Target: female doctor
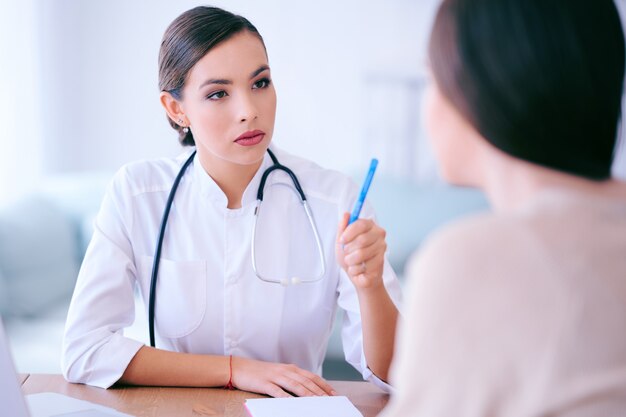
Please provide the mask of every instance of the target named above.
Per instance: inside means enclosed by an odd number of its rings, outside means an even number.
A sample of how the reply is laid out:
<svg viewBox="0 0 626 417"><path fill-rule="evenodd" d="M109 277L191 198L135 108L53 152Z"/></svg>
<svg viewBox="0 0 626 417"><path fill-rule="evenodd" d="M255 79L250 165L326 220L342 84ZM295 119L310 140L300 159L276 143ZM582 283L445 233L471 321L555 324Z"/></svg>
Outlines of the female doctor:
<svg viewBox="0 0 626 417"><path fill-rule="evenodd" d="M63 347L63 371L67 380L108 388L116 382L139 385L228 387L280 397L289 396L333 395L333 388L319 376L337 306L345 310L342 336L346 359L368 379L384 387L393 353L400 284L385 258L385 231L374 222L372 209L366 205L360 219L349 225L347 212L356 200L358 189L348 178L270 146L274 127L276 97L264 42L255 27L245 18L214 7L197 7L182 14L166 29L159 55L160 100L182 144L196 148L179 158L137 162L121 168L112 181L95 222L95 231L81 268L67 318ZM154 348L124 336L123 330L134 322L134 288L154 311ZM308 217L293 186L298 179L311 213ZM265 192L262 209L256 210L257 194ZM267 170L278 164L291 169L295 179L283 169ZM164 217L166 222L161 240L158 236ZM285 280L288 285L272 282L274 277ZM305 279L289 275L293 269ZM155 298L150 302L151 285ZM156 284L151 284L155 268Z"/></svg>

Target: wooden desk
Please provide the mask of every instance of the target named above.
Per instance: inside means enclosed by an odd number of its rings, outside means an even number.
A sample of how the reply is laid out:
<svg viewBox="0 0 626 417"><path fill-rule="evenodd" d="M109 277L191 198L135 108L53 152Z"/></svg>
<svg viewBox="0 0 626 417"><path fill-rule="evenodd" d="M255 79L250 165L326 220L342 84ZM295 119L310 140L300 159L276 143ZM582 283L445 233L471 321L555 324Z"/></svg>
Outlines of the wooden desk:
<svg viewBox="0 0 626 417"><path fill-rule="evenodd" d="M260 398L260 395L236 390L232 391L212 388L171 388L149 387L119 387L106 390L79 384L69 384L61 375L32 374L28 375L20 375L20 379L25 378L22 387L24 393L54 392L110 407L122 412L141 417L174 416L194 416L250 417L244 408L244 400L248 398ZM389 396L372 384L365 382L339 381L329 381L339 395L346 395L365 417L376 417L388 401Z"/></svg>

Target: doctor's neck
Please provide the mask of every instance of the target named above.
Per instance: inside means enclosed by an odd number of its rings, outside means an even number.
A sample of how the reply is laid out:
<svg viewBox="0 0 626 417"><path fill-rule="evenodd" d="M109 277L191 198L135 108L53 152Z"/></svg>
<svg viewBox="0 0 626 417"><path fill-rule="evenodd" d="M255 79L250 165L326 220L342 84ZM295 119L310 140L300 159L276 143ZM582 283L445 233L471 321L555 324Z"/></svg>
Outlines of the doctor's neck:
<svg viewBox="0 0 626 417"><path fill-rule="evenodd" d="M228 201L227 206L228 209L234 209L241 208L242 204L242 197L244 192L263 162L263 158L250 164L242 164L219 158L213 155L206 156L199 152L197 156L204 170L216 183L226 196Z"/></svg>

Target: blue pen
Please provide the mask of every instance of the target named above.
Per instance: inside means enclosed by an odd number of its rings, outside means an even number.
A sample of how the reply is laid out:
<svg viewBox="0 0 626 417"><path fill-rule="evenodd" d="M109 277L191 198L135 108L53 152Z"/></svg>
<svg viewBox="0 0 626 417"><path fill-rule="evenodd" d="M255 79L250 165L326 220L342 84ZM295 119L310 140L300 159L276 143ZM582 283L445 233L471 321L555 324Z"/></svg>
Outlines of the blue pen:
<svg viewBox="0 0 626 417"><path fill-rule="evenodd" d="M378 162L377 158L372 158L370 166L368 172L362 187L359 197L356 202L351 214L348 224L349 225L358 219L363 204L369 189L374 173L375 173Z"/></svg>

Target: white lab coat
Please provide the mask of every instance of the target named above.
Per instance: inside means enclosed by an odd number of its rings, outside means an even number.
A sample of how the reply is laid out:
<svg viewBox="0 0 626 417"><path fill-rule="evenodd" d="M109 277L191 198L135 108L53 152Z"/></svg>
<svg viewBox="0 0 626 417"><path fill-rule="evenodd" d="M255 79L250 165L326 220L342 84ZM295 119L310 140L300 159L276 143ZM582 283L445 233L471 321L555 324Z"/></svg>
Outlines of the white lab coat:
<svg viewBox="0 0 626 417"><path fill-rule="evenodd" d="M168 350L201 354L232 355L273 362L292 363L304 369L320 374L337 306L345 310L342 338L346 359L367 379L384 388L386 384L376 378L368 368L363 350L361 324L357 294L349 278L336 262L334 250L338 221L342 213L350 210L359 188L344 175L318 166L272 147L279 161L294 171L306 195L319 231L327 266L324 278L316 283L285 286L263 282L256 277L251 262L251 238L257 190L262 172L272 164L268 154L243 195L241 209L228 209L226 196L196 160L188 169L179 186L170 214L162 250L156 295L155 314L156 347ZM174 179L189 152L177 158L132 163L122 168L115 176L105 196L94 226L95 230L80 271L68 314L64 337L62 367L66 380L108 388L121 377L129 362L143 344L124 336L123 329L134 323L134 291L136 287L147 307L154 250L165 204ZM387 261L384 270L385 286L397 307L400 297L400 284ZM280 170L269 175L267 184L281 182L291 185L291 180ZM284 227L299 228L310 227L304 222L295 225L285 217ZM366 203L360 217L373 217L373 210ZM286 263L286 256L273 259L278 263Z"/></svg>

